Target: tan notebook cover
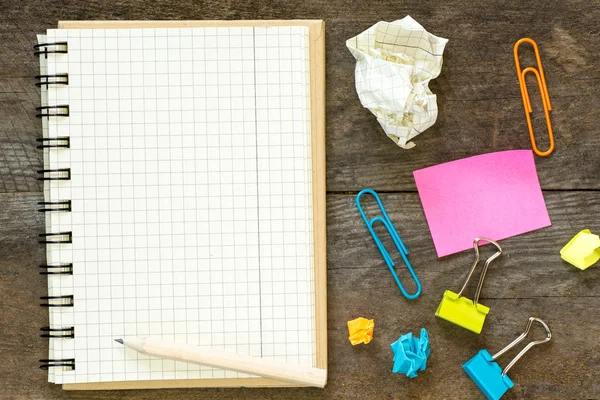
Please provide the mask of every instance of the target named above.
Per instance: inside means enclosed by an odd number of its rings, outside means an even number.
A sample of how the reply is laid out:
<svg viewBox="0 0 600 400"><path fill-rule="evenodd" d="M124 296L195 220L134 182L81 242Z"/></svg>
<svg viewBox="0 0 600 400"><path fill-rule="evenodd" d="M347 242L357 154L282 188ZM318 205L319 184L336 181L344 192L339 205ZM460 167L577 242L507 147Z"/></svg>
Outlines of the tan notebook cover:
<svg viewBox="0 0 600 400"><path fill-rule="evenodd" d="M311 128L312 146L313 199L314 248L316 327L316 368L327 369L327 324L326 247L326 205L325 134L325 31L324 22L320 20L250 20L246 21L60 21L57 28L66 29L94 29L187 27L274 26L305 26L309 27L310 49ZM264 378L226 378L216 379L133 381L69 384L63 384L63 390L104 390L215 387L271 387L298 386L290 383Z"/></svg>

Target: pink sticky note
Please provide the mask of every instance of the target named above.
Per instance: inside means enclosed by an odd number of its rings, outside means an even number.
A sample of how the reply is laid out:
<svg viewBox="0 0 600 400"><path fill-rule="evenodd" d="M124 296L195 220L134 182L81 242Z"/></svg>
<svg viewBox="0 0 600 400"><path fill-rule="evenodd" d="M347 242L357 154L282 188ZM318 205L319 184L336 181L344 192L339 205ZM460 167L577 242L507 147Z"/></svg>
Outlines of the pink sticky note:
<svg viewBox="0 0 600 400"><path fill-rule="evenodd" d="M513 150L480 155L434 166L413 172L420 197L438 256L441 257L472 248L475 237L486 237L496 241L551 225L536 170L533 153L531 150Z"/></svg>

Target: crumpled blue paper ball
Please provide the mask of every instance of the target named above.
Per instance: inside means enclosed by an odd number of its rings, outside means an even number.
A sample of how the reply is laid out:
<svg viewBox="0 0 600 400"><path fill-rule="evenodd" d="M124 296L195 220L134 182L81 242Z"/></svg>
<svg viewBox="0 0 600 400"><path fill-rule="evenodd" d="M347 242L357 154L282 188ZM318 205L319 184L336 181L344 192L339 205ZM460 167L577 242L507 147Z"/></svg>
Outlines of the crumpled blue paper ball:
<svg viewBox="0 0 600 400"><path fill-rule="evenodd" d="M394 353L394 363L392 371L395 373L401 373L411 378L417 377L417 371L421 371L426 369L426 361L430 354L429 338L426 330L422 327L419 339L414 337L412 332L401 336L397 341L391 344L391 348Z"/></svg>

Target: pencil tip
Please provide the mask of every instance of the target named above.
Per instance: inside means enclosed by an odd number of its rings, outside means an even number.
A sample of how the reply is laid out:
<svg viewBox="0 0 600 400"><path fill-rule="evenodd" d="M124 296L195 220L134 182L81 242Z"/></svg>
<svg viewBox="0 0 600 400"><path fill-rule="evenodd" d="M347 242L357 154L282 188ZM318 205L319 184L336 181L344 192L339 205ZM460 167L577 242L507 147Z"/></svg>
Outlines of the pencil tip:
<svg viewBox="0 0 600 400"><path fill-rule="evenodd" d="M121 344L124 344L123 339L115 339L115 341Z"/></svg>

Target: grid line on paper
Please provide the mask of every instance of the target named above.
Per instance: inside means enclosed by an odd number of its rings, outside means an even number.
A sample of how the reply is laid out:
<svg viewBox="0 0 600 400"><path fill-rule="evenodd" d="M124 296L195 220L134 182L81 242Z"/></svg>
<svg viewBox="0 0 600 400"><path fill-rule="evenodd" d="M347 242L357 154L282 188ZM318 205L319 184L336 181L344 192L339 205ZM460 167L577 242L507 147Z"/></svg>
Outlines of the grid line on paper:
<svg viewBox="0 0 600 400"><path fill-rule="evenodd" d="M171 119L175 112L180 112L181 105L173 107L171 100L177 101L181 99L173 98L169 92L168 111L168 122L165 128L168 133L168 146L171 152L169 159L169 172L172 174L169 180L168 191L170 221L174 221L173 214L173 183L174 173L173 168L174 164L177 160L172 155L174 144L172 140L174 136L178 136L180 132L173 130L173 125ZM170 249L170 257L166 257L167 261L170 261L169 265L170 269L170 285L166 285L161 281L161 293L164 288L169 286L171 307L169 307L170 317L166 322L172 323L172 332L169 326L169 335L174 337L177 333L175 329L174 319L174 289L173 284L175 276L174 275L175 266L173 260L173 231L168 238L168 242ZM172 65L171 51L179 50L179 54L174 59L180 59L180 50L175 46L170 46L168 60L169 91L173 87L181 91L181 79L180 70L174 74L171 69ZM173 372L176 371L176 362L169 360L163 360L163 369L166 364L173 367ZM172 76L178 76L177 84L173 85L170 80ZM169 377L175 377L175 375L168 374ZM161 261L165 261L164 257ZM167 38L170 40L170 36Z"/></svg>
<svg viewBox="0 0 600 400"><path fill-rule="evenodd" d="M208 233L207 237L208 245L208 251L210 255L210 249L212 249L212 231L210 215L210 208L209 208L207 217L208 219ZM208 175L207 177L206 194L208 207L210 207L210 195L208 189L208 185L210 182ZM207 54L206 47L203 48L204 56L203 61L206 61L208 59ZM210 313L211 323L213 318L212 311L212 305L209 299L210 309L209 315ZM204 78L205 84L208 80L206 69L207 70L205 66L204 71ZM209 376L214 379L214 372L212 369L208 369ZM212 265L210 260L205 261L209 264L209 269L212 273ZM207 171L209 164L209 155L207 151L206 155L207 161ZM214 346L212 334L210 337L210 346ZM206 45L207 36L205 34L203 38L203 43ZM205 91L204 98L206 104L207 101L207 94ZM207 123L206 129L208 134L210 133ZM212 280L209 279L210 288L212 285ZM206 119L209 116L205 116ZM210 292L212 296L212 292ZM212 331L212 325L211 328Z"/></svg>
<svg viewBox="0 0 600 400"><path fill-rule="evenodd" d="M100 277L99 275L95 281L94 293L97 293L96 299L91 299L92 301L95 300L97 304L92 308L94 313L98 313L99 305L100 281ZM94 104L96 99L96 93L95 87L91 87L93 88L87 90L92 91L90 99L92 100L92 114L94 119L94 124L96 124L96 105ZM94 71L94 78L96 73L95 68L96 56L101 53L99 51L90 53L92 67ZM101 149L94 142L94 160L98 160L98 153ZM90 346L86 347L87 355L87 360L91 359L90 351L94 349ZM100 248L100 236L96 236L95 241L96 248ZM93 184L93 187L96 193L98 192L98 182L96 179ZM95 337L91 336L90 338L92 339ZM92 342L96 345L95 341ZM101 271L98 269L98 273ZM110 238L110 234L108 233L108 234ZM89 371L89 364L88 369ZM93 31L92 34L93 37Z"/></svg>
<svg viewBox="0 0 600 400"><path fill-rule="evenodd" d="M193 206L194 214L194 232L196 232L196 220L198 209L197 201L194 201L194 208ZM194 173L194 199L197 199L198 195L197 186L196 176ZM200 318L198 314L200 312L200 308L197 309L195 323L200 327ZM194 88L196 85L196 81L195 74L192 73L191 83ZM199 378L201 373L199 365L198 367L194 367L194 371L198 370L197 376L195 375L192 377ZM194 134L193 139L193 146L195 151L197 144L196 137ZM196 121L196 115L194 112L192 115L192 122L195 127ZM191 66L193 72L195 69L195 62L192 56L192 62ZM199 293L193 301L194 303L199 302ZM196 271L196 283L198 280L198 274ZM192 91L192 99L194 99L195 94ZM195 110L195 100L193 100L193 107ZM188 334L188 342L191 336ZM193 35L191 40L193 41ZM185 277L187 278L187 272ZM187 376L190 378L192 376ZM197 247L196 250L197 253Z"/></svg>
<svg viewBox="0 0 600 400"><path fill-rule="evenodd" d="M257 226L259 234L258 235L258 277L260 283L261 281L261 256L260 223L261 219L260 206L260 199L259 190L257 190L256 195ZM260 182L259 177L258 136L258 108L256 95L257 91L255 87L254 94L255 98L254 97L255 127L256 171L256 183ZM263 345L262 341L263 335L262 312L262 294L261 285L259 285L259 290L258 294L259 298L259 305L260 335L261 339L260 352L260 357L263 358ZM253 71L253 78L255 86L257 85L256 62L256 27L252 27L253 47L253 62L254 66Z"/></svg>
<svg viewBox="0 0 600 400"><path fill-rule="evenodd" d="M199 84L203 81L206 85L206 70L204 70L201 79L198 79L196 74L196 66L200 67L201 63L195 63L197 57L192 57L193 62L192 69L194 80L194 108L199 107L198 100L202 100L205 105L206 101L206 97L199 98L196 88L200 86ZM201 316L202 310L200 307L200 290L198 290L198 310L197 314L198 318L198 327L201 333L203 331L204 325L202 315ZM207 166L208 164L206 152L201 153L204 158L204 163L201 164L205 171L208 170ZM197 282L201 284L202 272L199 268L196 275ZM196 36L191 40L196 41L204 40L204 31L201 35ZM201 62L206 59L206 50L203 49ZM196 203L196 220L198 217L198 212L200 208L197 201ZM206 370L205 367L200 367L200 378ZM198 199L198 187L197 183L195 187L196 191L196 199ZM200 114L200 118L205 121L206 117ZM198 143L196 136L194 136L194 143ZM194 113L194 122L196 122L196 113ZM198 163L196 160L195 168L198 168ZM199 262L203 263L205 261L200 258ZM206 199L205 192L202 196ZM196 175L195 179L198 179L197 173ZM197 151L195 156L198 157ZM196 82L197 78L200 82ZM203 184L201 188L205 188ZM198 227L197 222L195 227ZM201 179L204 176L200 176ZM206 183L206 177L204 181ZM208 200L206 200L206 201L208 205Z"/></svg>
<svg viewBox="0 0 600 400"><path fill-rule="evenodd" d="M183 175L185 168L184 142L183 138L185 134L185 128L182 128L182 136L181 145L180 149L182 158L182 184L186 185L185 184L185 179ZM174 298L173 300L174 308L173 310L175 322L175 327L180 322L177 317L176 309L175 304L175 293L180 289L176 290L174 289L173 294ZM190 364L185 363L183 367L185 368L185 378L189 377L189 368ZM186 230L186 221L185 216L182 223L182 230L185 234ZM179 46L179 56L182 60L182 42L180 39ZM184 275L187 270L185 261L180 267ZM180 335L184 337L187 343L187 332L185 329ZM181 289L186 296L187 292L185 285ZM182 202L185 201L185 191L184 189L181 194L184 199ZM183 258L186 258L185 254L185 250L183 250L184 253ZM182 114L183 112L183 104L182 106ZM183 81L183 74L181 78ZM183 92L182 94L182 100L183 98ZM180 34L181 36L181 29Z"/></svg>
<svg viewBox="0 0 600 400"><path fill-rule="evenodd" d="M221 120L221 105L220 103L221 75L217 72L217 100L216 115L218 120ZM219 124L216 131L218 139L217 140L219 151L218 159L219 161L219 168L223 168L220 157L221 156L222 142L222 134L221 125ZM220 174L218 179L219 197L221 199L223 195L223 174ZM222 215L219 223L220 227L218 235L219 235L219 243L223 245L223 238L222 234L224 230ZM218 282L222 296L224 292L224 285L222 272L219 277ZM223 312L223 305L221 304L217 308L219 316L222 316ZM211 323L213 324L217 320L211 312ZM222 375L221 373L213 370L213 377ZM225 342L224 337L219 344L224 346ZM217 33L216 37L217 45L219 41L220 37ZM217 63L221 60L217 57ZM223 330L224 332L224 325Z"/></svg>
<svg viewBox="0 0 600 400"><path fill-rule="evenodd" d="M232 245L234 250L233 253L233 261L234 265L238 265L237 263L237 259L235 250L237 241L236 239L236 235L233 235L233 241ZM229 146L229 150L233 157L234 151L234 142L232 139ZM238 316L237 308L233 308L233 320L237 322ZM232 40L231 35L231 30L227 30L228 44L232 45L231 44ZM236 336L235 347L235 352L240 354L239 344ZM231 70L231 61L229 58L227 61L227 72L229 73ZM231 96L232 85L230 80L229 83L229 96ZM233 285L237 288L237 277L235 277L233 281ZM229 107L231 113L234 105L231 104L231 100L229 100ZM232 181L235 186L235 180L232 172L231 174ZM231 196L236 196L236 189L234 188ZM224 302L224 318L226 314L225 301ZM231 160L231 170L233 170L233 166L234 162ZM227 294L226 288L224 286L223 291ZM235 296L233 301L237 301L237 296ZM226 341L226 345L231 345L227 340ZM236 332L238 331L238 327L236 323ZM232 132L236 131L232 127Z"/></svg>
<svg viewBox="0 0 600 400"><path fill-rule="evenodd" d="M121 184L122 180L121 175L121 169L119 165L119 177L118 182L120 202L121 204L119 210L119 223L121 223L121 219L120 210L122 210L122 193ZM110 360L111 364L110 372L111 380L114 380L114 376L112 366L114 364L113 353L111 352ZM108 82L108 73L106 67L104 69L104 76L105 82ZM105 51L108 50L106 45L107 41L105 35L103 38L103 47ZM112 269L112 253L109 256L109 261ZM99 372L101 380L102 378L102 365ZM106 111L107 113L111 111L109 109L107 105ZM104 123L106 123L109 117L105 117ZM109 203L109 215L111 212L111 206ZM118 231L122 232L122 225ZM121 281L124 285L124 281L121 277ZM108 103L108 94L106 97ZM112 335L112 329L111 332Z"/></svg>

